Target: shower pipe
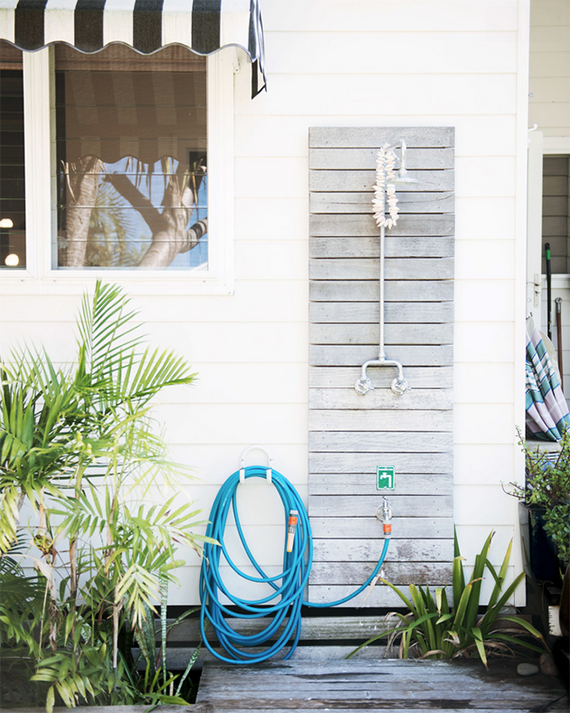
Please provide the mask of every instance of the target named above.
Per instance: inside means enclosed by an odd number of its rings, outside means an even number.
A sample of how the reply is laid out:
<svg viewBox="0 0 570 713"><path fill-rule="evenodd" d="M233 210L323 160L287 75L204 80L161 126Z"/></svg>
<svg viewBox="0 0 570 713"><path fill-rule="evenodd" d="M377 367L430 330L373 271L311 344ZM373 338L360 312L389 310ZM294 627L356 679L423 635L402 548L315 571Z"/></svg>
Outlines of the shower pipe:
<svg viewBox="0 0 570 713"><path fill-rule="evenodd" d="M362 395L375 388L367 374L367 369L372 366L387 367L396 367L398 374L391 384L391 390L398 395L403 395L411 388L404 376L402 364L395 360L387 359L385 351L385 224L380 225L379 250L379 353L377 359L365 362L361 368L361 375L356 381L354 387L357 392ZM405 184L418 183L416 179L409 177L405 164L406 160L406 143L402 140L400 144L401 153L400 168L396 177L390 180L391 184ZM390 146L387 150L397 149L397 145ZM388 182L385 176L386 186Z"/></svg>

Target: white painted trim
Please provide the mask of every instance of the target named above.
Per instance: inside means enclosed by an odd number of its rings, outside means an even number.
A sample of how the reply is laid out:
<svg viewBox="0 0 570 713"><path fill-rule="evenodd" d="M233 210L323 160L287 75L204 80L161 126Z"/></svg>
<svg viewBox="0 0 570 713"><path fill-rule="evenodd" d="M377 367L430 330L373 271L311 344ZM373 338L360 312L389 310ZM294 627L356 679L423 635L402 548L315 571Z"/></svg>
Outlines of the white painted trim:
<svg viewBox="0 0 570 713"><path fill-rule="evenodd" d="M516 184L515 213L515 298L514 353L513 357L515 370L514 388L513 392L515 423L512 430L513 455L515 467L515 478L521 482L524 478L524 456L517 442L517 437L514 426L518 425L524 429L525 417L525 366L526 322L526 288L527 202L528 158L528 117L529 113L528 100L530 41L530 0L518 0L518 15L517 92L516 139ZM513 561L516 571L521 571L523 560L519 524L515 522L513 544ZM526 592L524 585L518 587L514 595L516 606L523 606L526 602Z"/></svg>
<svg viewBox="0 0 570 713"><path fill-rule="evenodd" d="M208 165L209 183L208 192L209 242L208 268L190 271L96 270L55 270L52 264L52 247L57 235L55 121L53 51L48 48L37 52L24 52L24 98L27 268L0 272L0 293L39 294L78 294L99 278L123 284L132 294L189 294L216 295L233 293L234 275L234 66L232 52L220 51L208 57Z"/></svg>
<svg viewBox="0 0 570 713"><path fill-rule="evenodd" d="M533 131L529 133L528 148L528 172L527 243L527 278L526 311L527 316L532 313L537 327L541 329L541 293L540 282L542 271L542 213L543 191L543 133L539 131ZM535 281L538 281L538 289L535 289Z"/></svg>
<svg viewBox="0 0 570 713"><path fill-rule="evenodd" d="M54 228L51 209L51 183L50 174L51 162L50 153L52 136L50 130L51 109L53 93L52 51L46 48L34 53L23 52L25 178L26 220L26 262L27 268L24 274L30 277L38 277L49 250L48 237ZM14 276L11 271L5 275L3 271L1 278Z"/></svg>
<svg viewBox="0 0 570 713"><path fill-rule="evenodd" d="M570 137L544 137L544 155L561 154L570 154Z"/></svg>

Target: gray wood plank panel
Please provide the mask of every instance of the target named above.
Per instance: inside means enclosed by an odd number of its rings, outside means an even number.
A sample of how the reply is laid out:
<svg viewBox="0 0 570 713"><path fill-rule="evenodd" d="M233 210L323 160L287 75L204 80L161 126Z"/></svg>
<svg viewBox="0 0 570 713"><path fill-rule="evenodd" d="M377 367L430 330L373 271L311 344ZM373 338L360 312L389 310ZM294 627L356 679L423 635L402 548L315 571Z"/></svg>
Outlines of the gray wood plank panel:
<svg viewBox="0 0 570 713"><path fill-rule="evenodd" d="M329 148L348 147L363 148L372 147L378 149L386 144L396 144L404 140L409 148L436 147L451 147L455 145L455 127L309 127L309 147L314 148Z"/></svg>
<svg viewBox="0 0 570 713"><path fill-rule="evenodd" d="M373 215L361 214L354 215L342 214L313 214L310 218L310 234L314 237L340 236L365 237L378 235L379 229ZM398 220L396 225L385 232L391 236L453 236L455 229L454 214L414 214Z"/></svg>
<svg viewBox="0 0 570 713"><path fill-rule="evenodd" d="M309 208L312 214L325 213L344 213L357 214L361 213L372 214L370 192L313 192L310 196ZM455 201L453 193L440 191L427 191L423 192L410 192L401 194L398 200L398 208L401 216L413 213L427 214L432 213L450 213L454 211Z"/></svg>
<svg viewBox="0 0 570 713"><path fill-rule="evenodd" d="M334 148L328 147L323 149L315 148L310 152L309 168L314 170L349 169L369 169L376 170L376 164L378 152L378 148ZM454 148L432 147L430 148L411 148L406 152L406 169L452 169L454 165ZM400 168L400 159L399 150L397 153L396 169Z"/></svg>
<svg viewBox="0 0 570 713"><path fill-rule="evenodd" d="M452 472L453 466L453 456L451 452L445 453L403 453L392 451L360 452L330 452L324 453L318 452L309 454L309 466L313 474L370 474L371 480L375 479L377 466L395 466L397 479L403 477L403 474L448 474Z"/></svg>
<svg viewBox="0 0 570 713"><path fill-rule="evenodd" d="M376 180L375 170L331 170L329 171L311 171L309 178L309 187L312 192L367 192L372 193ZM422 171L409 171L409 176L418 182L411 184L402 184L398 186L398 193L419 192L423 190L427 192L440 191L453 191L455 180L454 171L450 170Z"/></svg>
<svg viewBox="0 0 570 713"><path fill-rule="evenodd" d="M338 513L345 517L375 517L376 510L381 503L381 499L378 494L373 496L359 495L338 496L316 495L310 498L310 517L335 517ZM423 496L391 495L390 502L394 510L394 520L398 517L416 517L422 519L432 514L440 518L453 516L453 504L451 496L441 496L427 495ZM335 507L334 511L330 510L334 502Z"/></svg>
<svg viewBox="0 0 570 713"><path fill-rule="evenodd" d="M411 439L409 432L405 431L355 433L350 431L316 431L309 434L309 448L312 453L323 452L360 453L370 452L377 453L385 451L390 451L400 453L449 453L453 445L452 433L428 432L414 435Z"/></svg>
<svg viewBox="0 0 570 713"><path fill-rule="evenodd" d="M321 562L377 562L381 553L384 540L380 538L375 541L367 539L339 540L315 540L314 547L315 559ZM454 550L452 541L448 539L407 540L392 540L389 546L390 559L411 562L440 562L449 563L453 558Z"/></svg>
<svg viewBox="0 0 570 713"><path fill-rule="evenodd" d="M452 431L453 423L452 413L448 410L442 411L432 410L405 411L390 410L382 411L377 409L341 410L332 409L328 410L310 409L309 414L309 431L343 431L347 430L356 431L396 431L405 430L412 434L419 431Z"/></svg>
<svg viewBox="0 0 570 713"><path fill-rule="evenodd" d="M353 302L366 301L377 302L379 292L378 279L368 281L360 280L311 281L309 285L310 300L315 302L340 301ZM444 281L412 280L396 281L390 280L385 283L385 299L386 303L395 302L420 302L451 301L453 297L453 284L451 280Z"/></svg>
<svg viewBox="0 0 570 713"><path fill-rule="evenodd" d="M309 386L315 388L321 387L328 388L345 388L355 383L356 379L360 377L361 370L360 366L348 367L309 367ZM433 387L440 388L453 388L453 367L447 367L412 367L406 368L406 378L414 390ZM374 383L376 388L389 388L393 378L393 374L379 368L374 376Z"/></svg>
<svg viewBox="0 0 570 713"><path fill-rule="evenodd" d="M374 517L348 517L340 516L332 518L312 515L310 521L314 539L324 538L328 539L377 538L382 536L382 524ZM410 517L402 517L396 512L392 525L392 537L395 542L399 538L406 539L453 538L453 532L454 524L451 516L445 518L440 516L428 518ZM377 498L377 507L382 503L381 498Z"/></svg>
<svg viewBox="0 0 570 713"><path fill-rule="evenodd" d="M310 346L309 362L312 366L330 366L334 365L347 366L361 365L367 361L376 358L377 354L372 348L364 346ZM408 366L428 366L453 365L453 350L451 346L427 346L403 345L390 347L388 357ZM381 367L371 367L377 369Z"/></svg>
<svg viewBox="0 0 570 713"><path fill-rule="evenodd" d="M449 323L445 324L436 323L430 324L420 324L409 323L405 324L386 324L385 329L385 345L404 344L428 345L451 344L453 340L453 324ZM340 345L355 344L378 345L379 339L379 327L375 324L317 324L313 325L311 333L311 340L313 344L333 344Z"/></svg>
<svg viewBox="0 0 570 713"><path fill-rule="evenodd" d="M315 258L378 258L379 252L379 237L315 237L310 240L310 257ZM454 239L450 237L396 237L389 235L385 241L385 253L387 258L400 257L429 258L454 257Z"/></svg>
<svg viewBox="0 0 570 713"><path fill-rule="evenodd" d="M377 302L311 302L309 308L309 316L313 324L322 323L362 323L377 324L379 320L379 307ZM449 323L453 322L454 307L452 302L407 302L402 303L386 303L385 308L385 324L395 323Z"/></svg>
<svg viewBox="0 0 570 713"><path fill-rule="evenodd" d="M396 490L391 496L409 539L392 548L393 566L417 583L427 581L423 568L433 556L448 573L453 555L452 524L452 414L454 231L454 133L445 128L408 130L408 167L421 183L396 187L400 211L398 224L386 232L385 335L387 357L403 363L405 377L412 382L412 391L400 397L388 389L397 372L394 368L370 367L368 374L376 388L362 397L352 388L364 362L377 358L379 337L378 274L379 230L371 212L377 150L393 134L397 143L403 135L399 129L319 129L311 133L310 166L310 293L309 504L312 521L318 522L324 537L315 550L315 566L327 560L342 570L351 562L362 573L373 558L369 538L377 539L379 530L371 520L380 501L375 475L378 464L396 466ZM331 570L322 569L322 578L312 575L310 591L341 590ZM346 542L333 530L341 515ZM438 512L438 522L424 516L429 512ZM366 598L359 597L355 606L367 606ZM380 601L373 591L371 601Z"/></svg>
<svg viewBox="0 0 570 713"><path fill-rule="evenodd" d="M376 470L363 473L313 473L309 487L309 495L368 495L375 494L382 495L382 492L376 490ZM448 473L438 474L404 474L396 471L396 486L394 491L389 491L400 495L452 495L453 485L450 480Z"/></svg>

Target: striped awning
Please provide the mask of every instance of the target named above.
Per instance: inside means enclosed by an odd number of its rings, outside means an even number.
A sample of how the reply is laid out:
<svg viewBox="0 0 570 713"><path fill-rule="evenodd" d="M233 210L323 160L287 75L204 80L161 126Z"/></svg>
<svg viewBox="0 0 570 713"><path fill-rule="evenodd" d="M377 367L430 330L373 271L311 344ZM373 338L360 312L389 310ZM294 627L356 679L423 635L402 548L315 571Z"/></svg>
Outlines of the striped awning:
<svg viewBox="0 0 570 713"><path fill-rule="evenodd" d="M252 96L258 94L265 86L263 27L257 0L0 0L0 38L10 42L22 50L33 51L57 42L64 42L85 53L97 52L111 43L123 43L144 54L150 54L170 44L182 45L201 55L208 55L228 45L239 46L247 52L252 62Z"/></svg>

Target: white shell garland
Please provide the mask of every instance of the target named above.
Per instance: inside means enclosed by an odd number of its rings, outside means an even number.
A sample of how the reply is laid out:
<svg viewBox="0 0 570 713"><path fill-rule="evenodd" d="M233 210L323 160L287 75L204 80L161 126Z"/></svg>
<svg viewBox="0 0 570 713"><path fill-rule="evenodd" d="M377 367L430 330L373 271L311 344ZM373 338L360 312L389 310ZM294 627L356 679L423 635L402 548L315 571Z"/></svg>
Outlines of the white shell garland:
<svg viewBox="0 0 570 713"><path fill-rule="evenodd" d="M384 226L389 229L396 225L398 217L397 198L395 192L395 183L389 180L394 179L395 175L394 171L396 156L393 150L387 144L377 153L376 170L376 183L374 187L374 197L372 202L374 215L377 225L380 227ZM386 197L387 197L389 217L386 217Z"/></svg>

